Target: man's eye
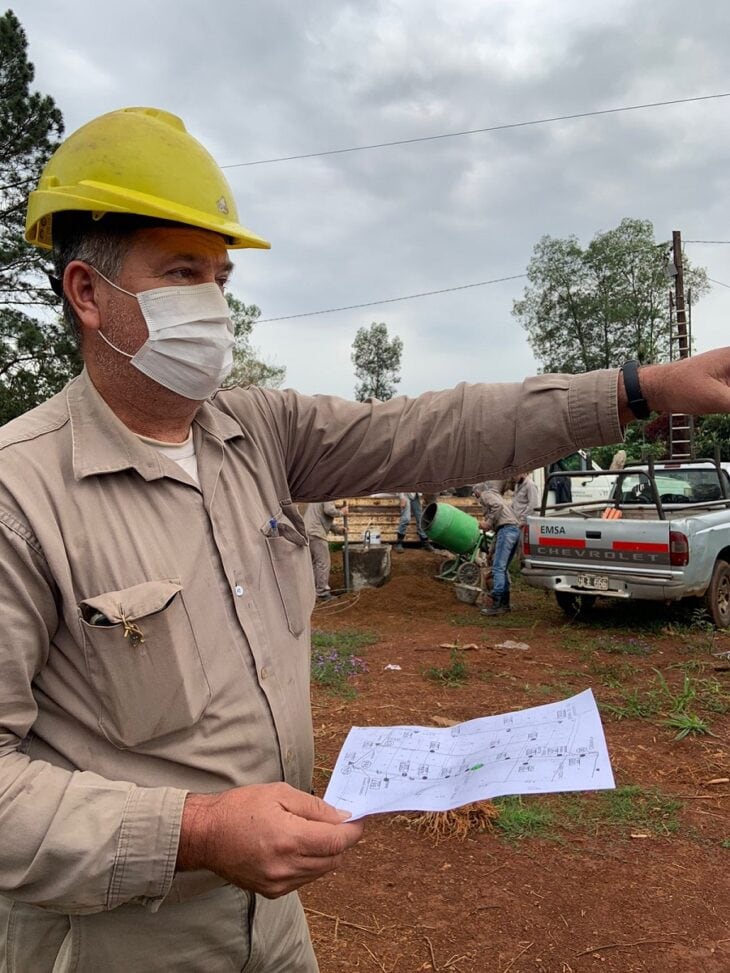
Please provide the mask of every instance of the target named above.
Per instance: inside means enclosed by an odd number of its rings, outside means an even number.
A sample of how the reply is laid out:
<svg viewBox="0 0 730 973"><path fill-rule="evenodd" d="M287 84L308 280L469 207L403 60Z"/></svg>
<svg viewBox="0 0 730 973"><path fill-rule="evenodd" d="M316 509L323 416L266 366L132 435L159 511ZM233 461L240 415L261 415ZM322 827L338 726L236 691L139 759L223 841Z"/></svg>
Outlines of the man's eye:
<svg viewBox="0 0 730 973"><path fill-rule="evenodd" d="M168 277L169 276L177 277L183 279L188 279L193 276L193 272L192 268L188 267L179 267L171 269L168 273Z"/></svg>

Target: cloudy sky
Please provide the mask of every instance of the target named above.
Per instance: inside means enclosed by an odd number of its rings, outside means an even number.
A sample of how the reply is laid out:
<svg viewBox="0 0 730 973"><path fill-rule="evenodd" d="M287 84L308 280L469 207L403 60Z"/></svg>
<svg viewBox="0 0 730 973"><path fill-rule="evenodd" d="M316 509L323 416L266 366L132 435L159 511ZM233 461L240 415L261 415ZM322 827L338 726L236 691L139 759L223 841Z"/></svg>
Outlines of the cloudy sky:
<svg viewBox="0 0 730 973"><path fill-rule="evenodd" d="M232 291L269 319L374 302L522 274L541 235L578 236L582 243L628 216L652 220L658 241L680 229L684 240L730 241L730 97L286 161L250 163L550 118L730 92L730 4L715 0L688 5L680 0L614 0L608 5L575 0L312 0L153 0L14 0L12 8L26 29L37 89L55 97L69 133L100 113L126 106L151 105L175 112L226 168L244 224L273 242L272 251L237 251ZM253 338L263 357L287 367L287 384L305 392L354 393L350 348L357 328L380 320L404 340L401 391L407 394L467 381L520 379L538 368L511 308L526 284L519 279L420 298L257 325ZM695 309L693 327L698 351L730 342L730 245L687 242L686 255L719 283Z"/></svg>

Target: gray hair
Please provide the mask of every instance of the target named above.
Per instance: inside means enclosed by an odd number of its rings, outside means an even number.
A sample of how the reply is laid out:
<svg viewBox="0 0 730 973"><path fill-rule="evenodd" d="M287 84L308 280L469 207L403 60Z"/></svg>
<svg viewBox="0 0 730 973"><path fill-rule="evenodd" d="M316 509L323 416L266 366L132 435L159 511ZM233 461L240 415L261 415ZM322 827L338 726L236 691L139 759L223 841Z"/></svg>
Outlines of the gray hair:
<svg viewBox="0 0 730 973"><path fill-rule="evenodd" d="M87 213L63 213L53 216L53 235L54 239L53 256L55 275L61 282L67 267L73 260L79 260L92 266L107 278L114 281L119 277L124 259L131 245L133 236L136 231L148 226L165 225L166 221L124 215L108 214L101 219L95 220ZM63 316L79 348L82 328L70 302L64 293L63 298Z"/></svg>

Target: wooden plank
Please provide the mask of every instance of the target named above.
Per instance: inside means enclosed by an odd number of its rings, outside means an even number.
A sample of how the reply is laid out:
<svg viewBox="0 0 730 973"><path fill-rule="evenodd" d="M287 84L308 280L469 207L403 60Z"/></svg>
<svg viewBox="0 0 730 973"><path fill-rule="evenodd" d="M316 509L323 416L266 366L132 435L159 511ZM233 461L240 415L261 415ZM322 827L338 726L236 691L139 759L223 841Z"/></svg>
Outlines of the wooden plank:
<svg viewBox="0 0 730 973"><path fill-rule="evenodd" d="M348 533L350 542L355 543L361 542L364 532L368 529L380 532L382 542L394 544L397 539L397 529L400 518L400 504L397 496L391 497L364 497L347 499L349 512L348 519ZM478 519L482 517L482 507L473 497L460 497L444 496L438 498L438 503L446 503L457 508ZM419 542L415 523L412 519L408 527L405 538L406 543ZM333 542L342 541L341 535L330 534L328 539Z"/></svg>

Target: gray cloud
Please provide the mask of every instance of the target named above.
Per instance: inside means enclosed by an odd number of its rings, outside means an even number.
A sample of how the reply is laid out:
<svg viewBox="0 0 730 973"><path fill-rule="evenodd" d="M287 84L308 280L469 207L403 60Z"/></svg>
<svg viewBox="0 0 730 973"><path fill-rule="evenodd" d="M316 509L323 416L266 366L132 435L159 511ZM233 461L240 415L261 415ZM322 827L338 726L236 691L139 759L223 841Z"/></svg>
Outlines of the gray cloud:
<svg viewBox="0 0 730 973"><path fill-rule="evenodd" d="M56 0L52 4L21 0L12 6L27 30L38 88L55 96L70 131L99 113L129 104L154 104L177 113L223 164L444 133L551 116L711 93L727 89L726 50L730 11L724 4L703 4L701 16L687 17L686 3L619 0L610 5L470 0L350 3L316 0L303 4L225 0L203 6L188 0L105 0ZM730 100L674 106L332 156L227 169L243 222L273 241L272 252L237 254L233 290L269 317L394 297L523 272L541 235L576 235L584 241L628 216L652 219L660 239L681 228L685 239L730 239L727 208ZM523 334L509 312L523 285L515 281L435 297L258 326L254 338L262 353L287 366L289 383L303 390L351 394L354 382L348 353L357 326L383 320L404 339L403 393L465 380L517 380L537 368ZM723 343L730 291L718 286L695 310L694 333L700 349ZM688 245L689 258L707 266L710 276L730 283L730 247Z"/></svg>

